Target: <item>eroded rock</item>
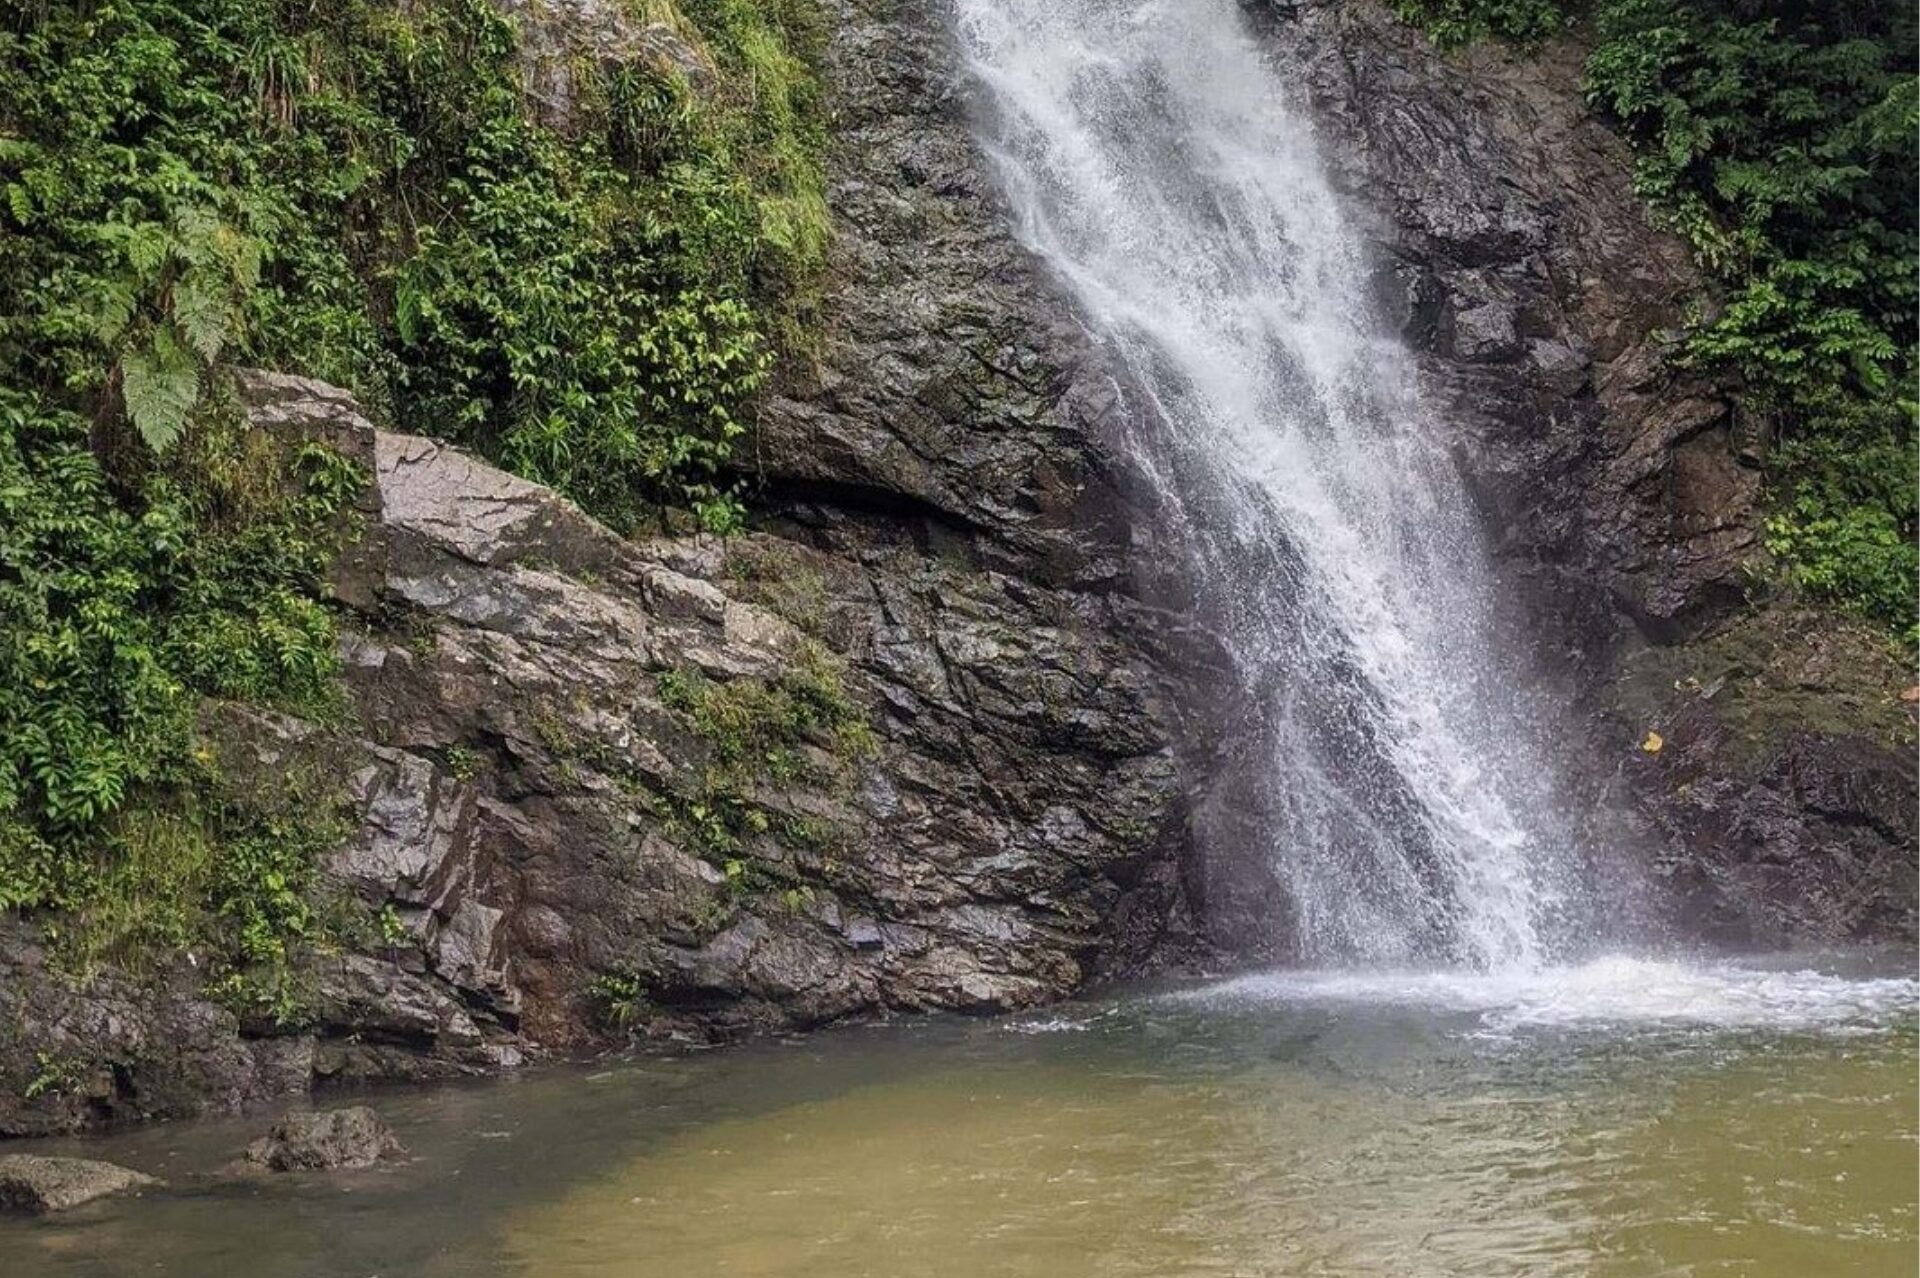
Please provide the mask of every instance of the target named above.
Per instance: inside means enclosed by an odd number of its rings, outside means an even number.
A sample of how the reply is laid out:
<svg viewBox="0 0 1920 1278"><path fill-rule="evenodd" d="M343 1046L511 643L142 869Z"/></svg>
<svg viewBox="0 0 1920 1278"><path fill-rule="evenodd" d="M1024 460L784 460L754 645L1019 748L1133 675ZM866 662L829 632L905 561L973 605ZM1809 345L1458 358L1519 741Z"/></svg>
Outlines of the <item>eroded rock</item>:
<svg viewBox="0 0 1920 1278"><path fill-rule="evenodd" d="M111 1194L161 1183L154 1178L115 1164L88 1159L20 1154L0 1154L0 1211L39 1213L63 1211Z"/></svg>
<svg viewBox="0 0 1920 1278"><path fill-rule="evenodd" d="M357 1106L326 1111L289 1113L274 1124L264 1136L250 1144L245 1154L245 1163L272 1172L297 1172L371 1167L381 1162L405 1156L405 1148L371 1107Z"/></svg>

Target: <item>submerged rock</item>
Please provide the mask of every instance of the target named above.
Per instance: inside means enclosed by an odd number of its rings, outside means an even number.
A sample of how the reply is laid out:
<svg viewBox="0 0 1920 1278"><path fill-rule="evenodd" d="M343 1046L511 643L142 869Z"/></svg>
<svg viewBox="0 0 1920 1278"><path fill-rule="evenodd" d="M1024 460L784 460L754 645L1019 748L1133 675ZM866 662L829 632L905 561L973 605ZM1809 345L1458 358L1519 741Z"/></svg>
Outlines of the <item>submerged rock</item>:
<svg viewBox="0 0 1920 1278"><path fill-rule="evenodd" d="M370 1167L382 1161L402 1156L407 1152L382 1119L370 1107L358 1106L327 1111L290 1113L274 1124L266 1135L250 1144L245 1155L245 1163L274 1172L289 1172Z"/></svg>
<svg viewBox="0 0 1920 1278"><path fill-rule="evenodd" d="M0 1156L0 1211L40 1213L66 1210L104 1196L161 1183L152 1177L111 1163L79 1158L14 1154Z"/></svg>

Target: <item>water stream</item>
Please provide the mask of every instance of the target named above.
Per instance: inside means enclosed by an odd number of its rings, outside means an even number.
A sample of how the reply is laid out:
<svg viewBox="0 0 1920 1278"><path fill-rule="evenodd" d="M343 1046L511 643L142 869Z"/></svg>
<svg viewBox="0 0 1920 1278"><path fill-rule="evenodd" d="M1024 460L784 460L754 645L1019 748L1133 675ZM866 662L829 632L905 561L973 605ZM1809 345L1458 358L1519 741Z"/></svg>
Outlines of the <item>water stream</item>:
<svg viewBox="0 0 1920 1278"><path fill-rule="evenodd" d="M983 105L981 131L1013 205L1021 237L1070 285L1091 328L1112 347L1153 412L1135 447L1179 508L1201 565L1200 601L1226 634L1265 754L1261 793L1267 851L1289 885L1304 957L1317 962L1441 962L1487 969L1535 967L1552 956L1577 864L1527 686L1492 624L1498 598L1469 504L1435 421L1417 396L1409 356L1378 319L1369 260L1351 214L1329 184L1308 125L1258 51L1234 0L957 0L959 36Z"/></svg>

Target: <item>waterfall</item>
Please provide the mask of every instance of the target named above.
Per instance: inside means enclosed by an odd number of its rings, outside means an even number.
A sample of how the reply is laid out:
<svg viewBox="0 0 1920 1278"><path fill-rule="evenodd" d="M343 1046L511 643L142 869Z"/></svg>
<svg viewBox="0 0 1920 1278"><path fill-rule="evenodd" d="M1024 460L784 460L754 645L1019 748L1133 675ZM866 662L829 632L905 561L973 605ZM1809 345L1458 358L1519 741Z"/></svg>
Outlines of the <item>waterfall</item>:
<svg viewBox="0 0 1920 1278"><path fill-rule="evenodd" d="M1152 424L1135 451L1162 483L1196 550L1199 602L1226 640L1240 684L1233 694L1257 728L1265 849L1292 900L1307 959L1332 963L1440 963L1488 969L1532 968L1551 958L1574 855L1545 765L1550 737L1529 698L1523 663L1503 654L1489 557L1436 416L1420 401L1411 358L1377 313L1373 266L1352 217L1323 171L1310 125L1262 56L1235 0L955 0L960 46L981 98L980 131L1024 240L1072 290L1087 326L1116 353Z"/></svg>

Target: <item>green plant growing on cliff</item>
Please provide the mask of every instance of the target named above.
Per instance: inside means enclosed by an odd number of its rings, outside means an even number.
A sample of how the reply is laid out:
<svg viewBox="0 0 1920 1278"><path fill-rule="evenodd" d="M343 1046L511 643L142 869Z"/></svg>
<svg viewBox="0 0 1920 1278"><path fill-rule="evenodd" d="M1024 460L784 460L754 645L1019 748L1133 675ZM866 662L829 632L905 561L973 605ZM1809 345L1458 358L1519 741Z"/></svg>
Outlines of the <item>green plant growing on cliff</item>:
<svg viewBox="0 0 1920 1278"><path fill-rule="evenodd" d="M1915 77L1915 14L1906 6L1746 4L1708 0L1610 0L1597 11L1598 44L1588 66L1590 95L1635 145L1637 186L1728 288L1727 300L1691 336L1685 359L1735 379L1743 411L1779 440L1772 467L1779 497L1767 542L1801 588L1912 634L1915 614L1915 375L1916 130L1920 128L1920 80Z"/></svg>
<svg viewBox="0 0 1920 1278"><path fill-rule="evenodd" d="M761 605L810 636L819 638L827 626L830 595L824 576L787 544L744 538L730 543L725 568L740 597Z"/></svg>
<svg viewBox="0 0 1920 1278"><path fill-rule="evenodd" d="M113 817L140 794L201 790L205 771L193 754L193 717L200 697L230 697L325 718L338 707L333 623L317 598L332 529L352 489L332 461L259 439L241 451L229 447L244 429L232 416L207 412L164 460L147 459L120 472L119 483L138 484L137 495L117 493L108 468L88 443L88 424L72 414L46 410L18 392L0 391L0 906L81 906L115 880L98 874L97 852L113 842Z"/></svg>
<svg viewBox="0 0 1920 1278"><path fill-rule="evenodd" d="M35 1072L25 1083L20 1092L23 1099L30 1101L42 1096L55 1096L78 1091L85 1078L85 1063L75 1058L56 1055L43 1050L35 1052Z"/></svg>
<svg viewBox="0 0 1920 1278"><path fill-rule="evenodd" d="M119 406L155 445L179 434L221 356L294 369L349 384L370 406L476 447L522 473L557 485L606 518L628 524L660 504L692 504L716 527L738 520L723 472L781 332L789 332L825 254L824 113L811 63L822 29L813 3L747 4L731 0L651 7L721 71L697 92L676 65L581 66L580 107L565 130L529 119L514 25L486 0L432 0L405 8L364 0L286 7L241 0L117 0L26 7L0 24L0 206L12 226L0 249L10 382Z"/></svg>
<svg viewBox="0 0 1920 1278"><path fill-rule="evenodd" d="M564 130L528 119L513 26L488 0L325 0L290 6L248 0L48 0L0 13L0 906L85 912L106 951L166 943L213 912L241 938L231 973L273 970L312 925L296 905L310 877L268 845L314 855L311 825L280 813L256 827L225 814L191 742L197 703L227 697L324 719L339 712L334 634L320 582L360 476L325 448L290 449L246 429L226 389L225 361L282 367L350 385L373 412L465 443L627 525L678 504L723 530L741 517L727 467L757 391L823 257L822 115L809 59L820 34L811 0L651 6L721 71L717 93L697 93L675 69L639 64L587 77L580 116ZM181 874L167 878L136 847L140 814L183 811L204 848L173 838ZM187 871L205 862L233 876L213 889Z"/></svg>
<svg viewBox="0 0 1920 1278"><path fill-rule="evenodd" d="M796 824L793 819L776 820L753 799L762 784L787 785L803 781L845 784L853 764L876 748L862 707L847 694L840 665L818 644L807 640L795 654L787 669L774 679L738 678L718 683L696 672L665 672L657 679L661 700L705 747L707 756L698 764L696 788L675 804L675 819L705 852L722 860L729 884L742 886L765 877L764 868L748 864L739 854L747 839L771 833L784 837ZM830 761L827 777L805 760L808 744L823 750ZM820 833L816 821L802 823L810 833Z"/></svg>
<svg viewBox="0 0 1920 1278"><path fill-rule="evenodd" d="M594 1017L603 1029L624 1032L631 1029L648 1008L647 990L644 978L627 968L595 976L588 989L588 996L594 1012Z"/></svg>
<svg viewBox="0 0 1920 1278"><path fill-rule="evenodd" d="M1564 25L1559 13L1590 17L1589 97L1634 147L1636 186L1660 218L1690 241L1701 264L1726 290L1723 304L1698 318L1679 362L1713 372L1736 390L1746 435L1775 440L1768 464L1775 500L1766 543L1797 587L1914 638L1916 601L1915 376L1916 144L1920 123L1915 16L1911 6L1846 3L1814 7L1791 0L1604 0L1578 9L1541 0L1401 0L1396 10L1447 45L1488 35L1528 39Z"/></svg>
<svg viewBox="0 0 1920 1278"><path fill-rule="evenodd" d="M1568 26L1568 16L1559 0L1392 0L1393 11L1403 20L1424 29L1441 48L1456 48L1488 37L1525 42L1558 33Z"/></svg>

